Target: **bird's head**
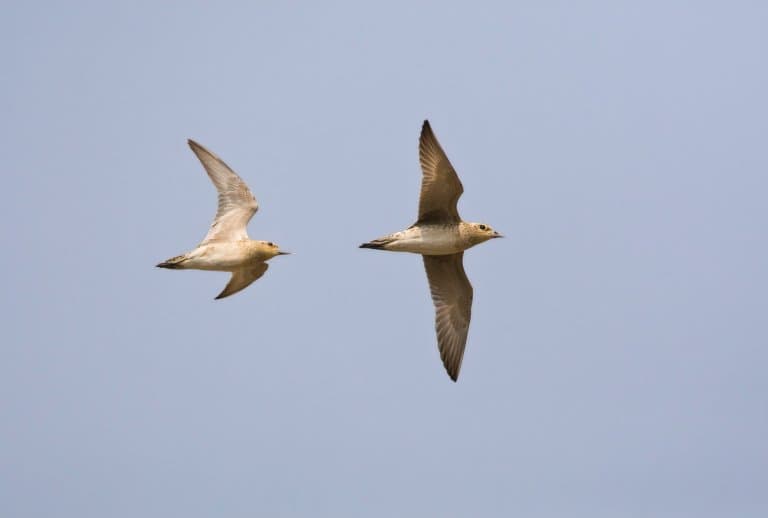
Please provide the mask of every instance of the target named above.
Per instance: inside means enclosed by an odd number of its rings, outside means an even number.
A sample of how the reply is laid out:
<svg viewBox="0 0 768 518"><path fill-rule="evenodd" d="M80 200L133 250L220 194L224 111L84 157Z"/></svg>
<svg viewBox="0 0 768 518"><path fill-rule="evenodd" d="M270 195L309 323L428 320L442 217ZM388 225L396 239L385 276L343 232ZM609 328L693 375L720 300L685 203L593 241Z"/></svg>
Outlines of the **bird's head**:
<svg viewBox="0 0 768 518"><path fill-rule="evenodd" d="M466 226L468 236L470 241L473 245L481 243L491 239L503 237L500 233L494 230L491 226L484 223L467 223Z"/></svg>
<svg viewBox="0 0 768 518"><path fill-rule="evenodd" d="M274 257L278 255L288 255L291 253L280 249L278 245L270 241L260 241L261 247L266 253L270 258Z"/></svg>

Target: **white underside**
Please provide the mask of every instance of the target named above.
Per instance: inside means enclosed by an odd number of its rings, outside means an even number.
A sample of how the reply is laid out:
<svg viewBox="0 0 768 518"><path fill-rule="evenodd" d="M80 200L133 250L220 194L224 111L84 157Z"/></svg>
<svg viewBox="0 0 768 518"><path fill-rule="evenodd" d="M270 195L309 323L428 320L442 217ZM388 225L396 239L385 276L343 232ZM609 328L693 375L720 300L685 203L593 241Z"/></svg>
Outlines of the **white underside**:
<svg viewBox="0 0 768 518"><path fill-rule="evenodd" d="M458 229L434 228L436 229L413 227L404 231L393 234L388 237L394 240L383 247L387 250L415 253L425 255L448 255L457 253L466 249L459 237Z"/></svg>
<svg viewBox="0 0 768 518"><path fill-rule="evenodd" d="M188 259L183 264L183 269L193 269L213 271L223 271L232 272L249 266L253 262L253 257L248 253L247 249L235 242L224 242L201 245L187 254Z"/></svg>

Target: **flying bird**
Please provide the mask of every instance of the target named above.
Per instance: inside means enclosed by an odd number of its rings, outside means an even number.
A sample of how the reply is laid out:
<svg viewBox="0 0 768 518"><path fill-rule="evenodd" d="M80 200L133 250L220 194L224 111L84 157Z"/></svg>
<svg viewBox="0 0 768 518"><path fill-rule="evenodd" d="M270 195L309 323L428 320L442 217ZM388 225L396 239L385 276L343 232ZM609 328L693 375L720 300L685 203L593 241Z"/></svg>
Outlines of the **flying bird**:
<svg viewBox="0 0 768 518"><path fill-rule="evenodd" d="M464 222L458 214L457 203L463 191L463 187L454 169L433 133L429 121L425 120L420 135L419 154L422 171L422 180L417 221L409 228L360 245L364 248L416 253L422 255L436 314L435 325L440 355L449 377L455 382L458 377L464 353L470 321L473 290L463 267L463 252L469 248L485 241L503 236L485 223Z"/></svg>
<svg viewBox="0 0 768 518"><path fill-rule="evenodd" d="M216 299L225 298L242 290L264 275L268 268L266 261L278 255L288 255L272 242L252 240L248 238L246 226L258 209L258 203L246 184L223 160L201 145L190 139L188 144L202 164L218 192L218 208L211 227L202 242L194 250L159 263L157 267L172 269L190 269L231 272L231 279Z"/></svg>

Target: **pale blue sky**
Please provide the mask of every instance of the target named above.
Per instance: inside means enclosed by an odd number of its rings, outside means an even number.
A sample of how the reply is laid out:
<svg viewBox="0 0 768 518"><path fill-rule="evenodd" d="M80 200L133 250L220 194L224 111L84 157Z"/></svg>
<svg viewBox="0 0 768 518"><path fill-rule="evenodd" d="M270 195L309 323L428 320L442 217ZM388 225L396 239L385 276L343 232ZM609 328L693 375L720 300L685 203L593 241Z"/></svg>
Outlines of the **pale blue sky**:
<svg viewBox="0 0 768 518"><path fill-rule="evenodd" d="M766 327L768 231L768 7L759 2L354 2L81 2L5 2L0 23L3 189L2 322L5 339L0 347L0 513L3 517L504 516L545 517L760 517L768 515L768 331ZM416 139L427 117L466 186L459 210L466 219L486 221L508 236L468 251L464 264L475 289L473 320L461 378L450 383L436 352L432 306L420 258L359 250L357 244L414 222L420 178ZM215 191L185 141L190 136L217 152L248 182L262 207L249 226L252 238L273 240L296 255L276 258L266 276L240 295L214 302L227 274L159 270L155 263L193 247L203 236L215 210Z"/></svg>

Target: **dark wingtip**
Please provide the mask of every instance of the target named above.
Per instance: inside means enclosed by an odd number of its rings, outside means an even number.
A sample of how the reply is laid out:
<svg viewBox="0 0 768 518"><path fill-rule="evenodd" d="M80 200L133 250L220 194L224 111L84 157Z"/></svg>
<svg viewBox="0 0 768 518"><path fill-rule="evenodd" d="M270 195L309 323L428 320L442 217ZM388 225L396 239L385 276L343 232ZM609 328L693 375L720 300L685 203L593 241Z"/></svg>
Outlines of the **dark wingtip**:
<svg viewBox="0 0 768 518"><path fill-rule="evenodd" d="M359 248L379 249L383 248L379 245L372 243L364 243L358 246L360 247Z"/></svg>
<svg viewBox="0 0 768 518"><path fill-rule="evenodd" d="M460 363L458 366L450 364L450 362L444 361L443 365L450 379L454 382L458 381L459 374L461 367Z"/></svg>

